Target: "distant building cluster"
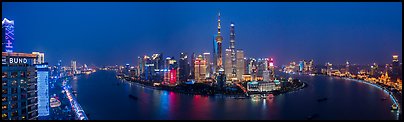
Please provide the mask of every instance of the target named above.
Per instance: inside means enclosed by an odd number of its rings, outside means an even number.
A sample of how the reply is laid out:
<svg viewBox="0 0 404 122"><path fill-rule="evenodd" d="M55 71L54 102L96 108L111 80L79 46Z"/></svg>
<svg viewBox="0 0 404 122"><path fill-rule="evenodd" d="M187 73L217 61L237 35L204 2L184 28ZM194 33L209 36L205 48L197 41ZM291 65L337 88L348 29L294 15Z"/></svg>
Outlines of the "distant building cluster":
<svg viewBox="0 0 404 122"><path fill-rule="evenodd" d="M324 65L320 65L315 67L313 64L313 60L307 61L303 60L298 63L294 62L291 62L287 65L282 66L282 71L286 73L301 73L314 75L315 74L321 74L331 76L344 77L363 80L378 84L395 89L395 90L402 91L402 65L398 59L398 55L393 55L392 58L393 59L391 64L387 64L383 67L379 66L378 64L374 63L370 65L362 65L352 64L348 61L342 65L334 65L329 62L325 63Z"/></svg>
<svg viewBox="0 0 404 122"><path fill-rule="evenodd" d="M221 55L223 54L222 49L223 38L221 32L222 27L219 12L217 23L217 33L213 39L213 51L200 54L193 53L189 55L185 52L181 52L178 59L168 56L163 58L163 53L157 53L150 55L139 56L137 62L136 66L120 66L118 72L124 76L133 80L137 80L166 85L173 86L183 83L197 83L216 84L219 86L225 86L229 84L241 82L258 81L273 82L270 84L265 84L275 88L275 67L273 58L261 58L257 59L253 58L246 58L243 49L236 49L235 29L235 25L232 21L230 24L230 46L224 50L224 57Z"/></svg>

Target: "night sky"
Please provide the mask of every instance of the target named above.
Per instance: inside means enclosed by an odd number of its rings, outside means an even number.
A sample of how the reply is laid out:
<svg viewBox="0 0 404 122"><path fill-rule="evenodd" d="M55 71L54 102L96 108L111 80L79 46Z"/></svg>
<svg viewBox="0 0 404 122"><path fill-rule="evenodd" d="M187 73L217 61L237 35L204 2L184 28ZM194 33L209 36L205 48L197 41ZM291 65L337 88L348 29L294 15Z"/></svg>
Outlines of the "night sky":
<svg viewBox="0 0 404 122"><path fill-rule="evenodd" d="M128 63L132 65L137 62L137 56L159 52L163 52L164 57L173 56L178 59L180 52L194 53L213 52L213 35L217 33L217 13L220 9L222 17L223 51L229 46L229 36L230 22L235 22L236 48L244 50L247 57L273 57L276 65L286 64L291 61L314 59L315 64L323 64L328 61L337 64L341 64L348 60L352 63L360 64L381 63L391 63L392 54L398 54L402 63L402 6L400 2L394 2L384 3L380 2L370 3L311 3L307 2L301 3L201 3L194 2L188 3L90 3L83 2L74 3L10 3L2 2L2 16L15 21L15 34L14 51L29 53L33 51L40 51L45 53L45 60L53 66L60 58L64 65L68 65L72 59L77 60L78 64L97 65L122 65Z"/></svg>

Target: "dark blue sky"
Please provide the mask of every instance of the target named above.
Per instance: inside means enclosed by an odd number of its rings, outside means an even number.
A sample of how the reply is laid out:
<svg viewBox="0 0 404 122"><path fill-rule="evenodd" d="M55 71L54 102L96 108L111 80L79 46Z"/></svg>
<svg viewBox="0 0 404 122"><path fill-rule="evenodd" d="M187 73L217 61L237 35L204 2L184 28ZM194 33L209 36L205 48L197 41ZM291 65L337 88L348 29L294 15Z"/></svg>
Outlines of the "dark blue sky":
<svg viewBox="0 0 404 122"><path fill-rule="evenodd" d="M84 2L74 3L12 3L2 2L2 16L10 19L15 20L15 41L14 46L16 52L25 52L40 51L45 52L45 60L54 66L59 58L67 65L73 58L80 64L108 65L129 63L133 64L137 62L137 56L157 52L163 52L165 56L174 56L177 60L180 52L195 53L211 52L213 35L217 33L217 12L221 10L222 20L222 32L224 39L224 48L229 47L229 30L231 20L236 26L236 48L243 49L247 57L274 57L276 65L304 59L313 59L317 65L329 61L333 63L342 63L348 59L352 63L366 64L371 63L390 63L392 59L392 54L398 54L402 61L402 3L383 3L379 2L371 3L311 3L307 2L301 3L201 3L194 2L186 3L88 3Z"/></svg>

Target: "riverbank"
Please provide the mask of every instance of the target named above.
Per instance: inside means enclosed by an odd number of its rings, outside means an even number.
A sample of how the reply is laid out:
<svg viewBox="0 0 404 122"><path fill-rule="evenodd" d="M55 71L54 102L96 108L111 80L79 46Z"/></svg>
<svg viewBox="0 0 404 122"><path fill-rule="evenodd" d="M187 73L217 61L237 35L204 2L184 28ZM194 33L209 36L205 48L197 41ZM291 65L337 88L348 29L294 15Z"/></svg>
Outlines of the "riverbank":
<svg viewBox="0 0 404 122"><path fill-rule="evenodd" d="M354 81L367 84L368 85L372 86L379 89L383 91L390 96L391 99L393 103L397 106L398 106L397 115L400 116L402 111L401 104L399 100L402 100L397 98L399 97L400 99L402 96L403 95L399 92L394 92L387 87L380 84L374 83L370 82L372 81L368 81L361 79L357 79L346 77L331 76L322 74L317 74L315 75L328 77L335 78L340 78L342 79ZM302 74L305 75L309 75L307 74ZM402 118L398 118L396 119L400 119Z"/></svg>
<svg viewBox="0 0 404 122"><path fill-rule="evenodd" d="M149 82L144 82L137 80L132 80L128 78L122 78L117 76L118 79L123 80L129 82L136 83L144 87L144 86L155 89L160 90L170 91L178 93L192 95L213 96L226 96L238 98L241 97L249 97L248 93L249 92L245 93L239 88L235 90L230 90L233 88L227 88L224 90L220 90L215 86L213 86L201 83L189 84L181 84L174 86L160 85L154 86L153 83ZM272 94L275 96L300 90L307 87L307 83L303 82L299 81L298 85L293 86L295 87L290 86L284 89L269 92L265 93L258 93L261 94Z"/></svg>

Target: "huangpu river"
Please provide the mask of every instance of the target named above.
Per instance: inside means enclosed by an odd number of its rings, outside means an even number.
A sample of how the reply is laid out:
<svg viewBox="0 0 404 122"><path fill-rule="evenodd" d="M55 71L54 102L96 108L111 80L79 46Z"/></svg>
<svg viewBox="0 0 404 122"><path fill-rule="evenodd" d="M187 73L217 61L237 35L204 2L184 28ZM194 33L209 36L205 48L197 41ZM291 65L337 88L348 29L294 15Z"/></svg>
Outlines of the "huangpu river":
<svg viewBox="0 0 404 122"><path fill-rule="evenodd" d="M229 97L190 95L154 89L125 81L117 79L114 71L106 71L100 70L89 75L78 76L77 80L71 82L72 88L77 91L77 100L88 115L90 120L120 120L143 119L155 119L159 120L164 119L270 119L305 120L309 116L316 116L312 119L363 119L370 120L375 119L380 120L382 119L393 120L398 118L397 112L393 112L389 109L393 103L388 94L380 89L364 83L338 78L323 76L291 75L291 77L300 79L308 84L307 87L298 91L282 94L271 99L262 99L258 100L248 99L236 99ZM131 93L134 96L138 97L138 101L128 97ZM329 99L319 103L317 100L325 97ZM281 74L288 78L288 74ZM382 98L387 98L387 100L382 100Z"/></svg>

